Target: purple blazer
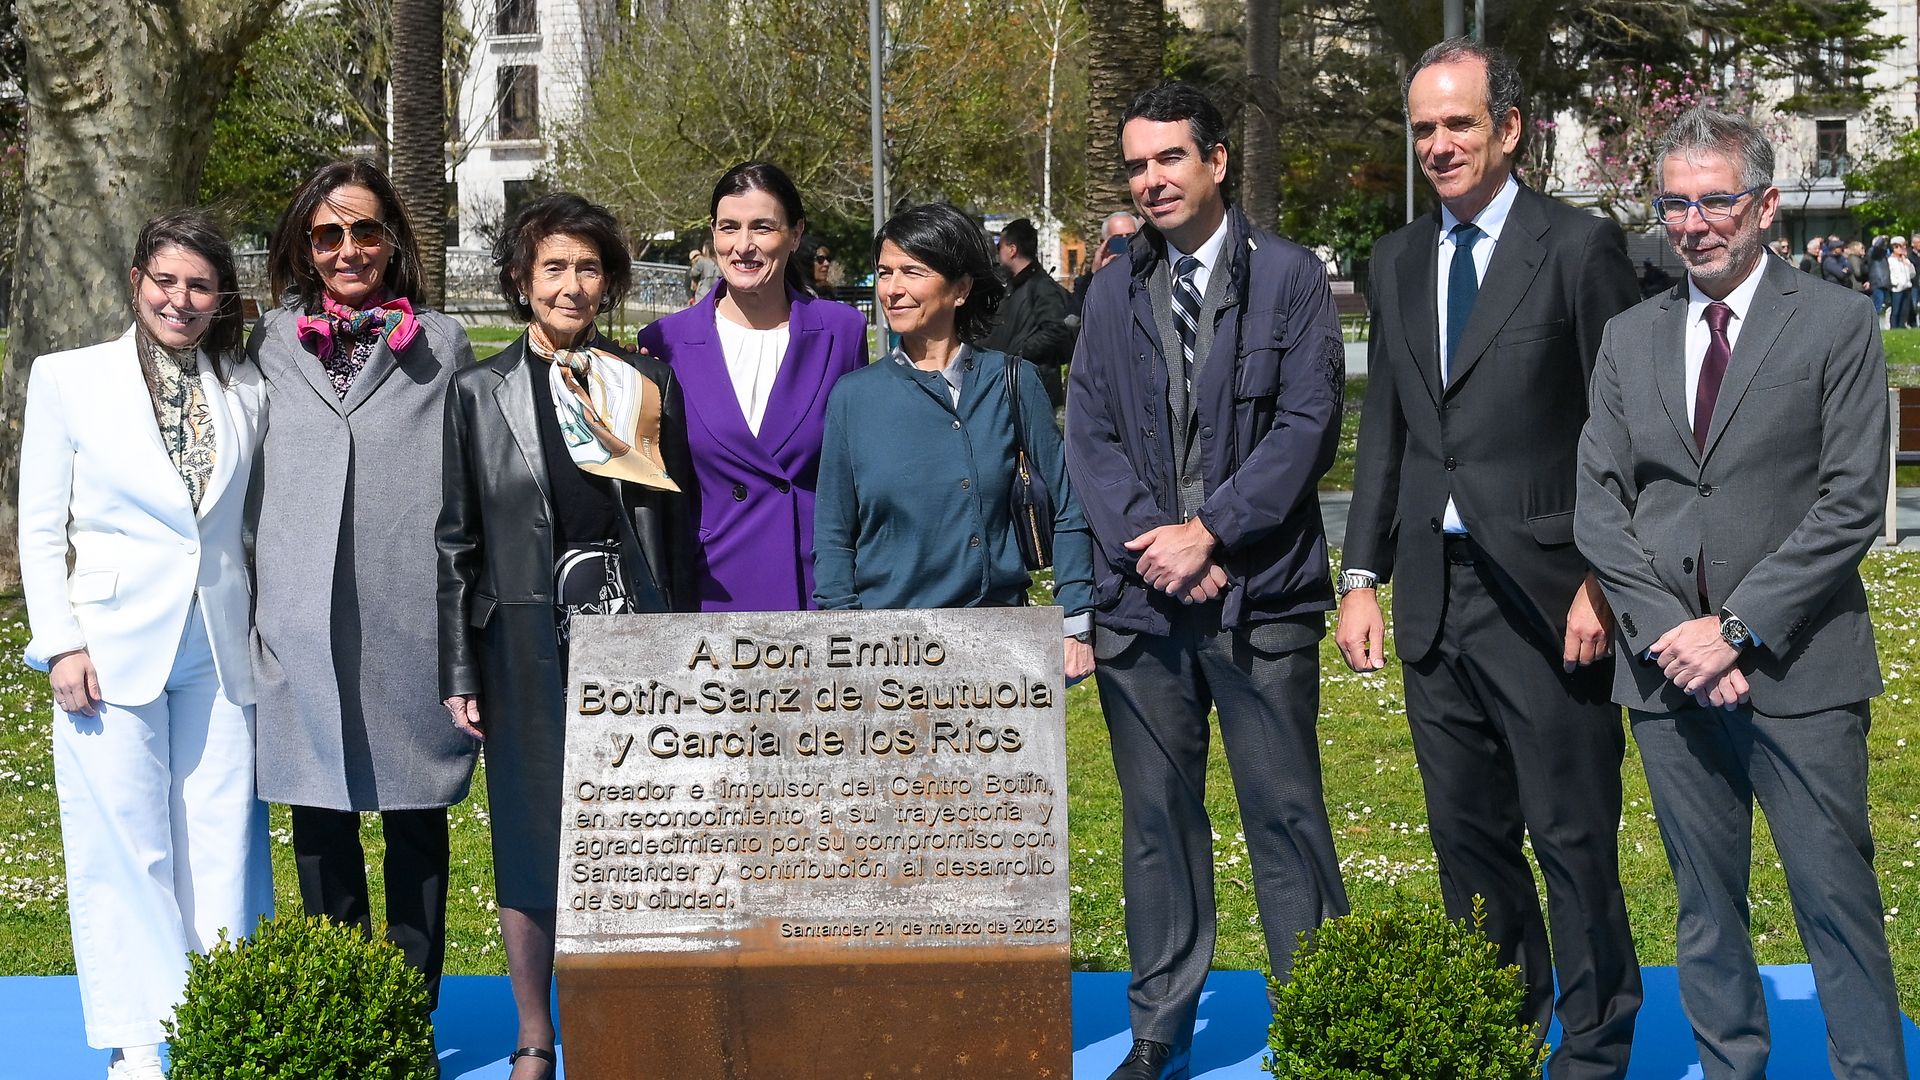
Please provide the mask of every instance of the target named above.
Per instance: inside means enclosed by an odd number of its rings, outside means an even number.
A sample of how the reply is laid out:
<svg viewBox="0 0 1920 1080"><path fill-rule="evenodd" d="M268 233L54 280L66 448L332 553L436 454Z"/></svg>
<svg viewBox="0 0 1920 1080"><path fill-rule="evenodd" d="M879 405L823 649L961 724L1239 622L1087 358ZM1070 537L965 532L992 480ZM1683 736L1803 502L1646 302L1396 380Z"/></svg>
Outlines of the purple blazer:
<svg viewBox="0 0 1920 1080"><path fill-rule="evenodd" d="M791 292L790 339L758 437L749 430L727 371L716 328L716 301L725 289L724 280L703 299L642 329L639 346L670 364L679 377L685 399L688 435L697 484L700 548L695 557L699 611L774 611L812 608L814 500L829 391L839 377L867 363L867 323L854 307Z"/></svg>

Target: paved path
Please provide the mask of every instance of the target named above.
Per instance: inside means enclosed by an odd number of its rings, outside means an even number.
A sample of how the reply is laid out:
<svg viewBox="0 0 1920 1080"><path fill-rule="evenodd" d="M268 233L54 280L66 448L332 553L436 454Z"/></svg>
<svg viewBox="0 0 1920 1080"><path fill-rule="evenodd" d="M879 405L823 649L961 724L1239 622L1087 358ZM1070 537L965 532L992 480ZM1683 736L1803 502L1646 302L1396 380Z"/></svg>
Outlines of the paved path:
<svg viewBox="0 0 1920 1080"><path fill-rule="evenodd" d="M1903 550L1920 550L1920 488L1900 488L1897 497L1899 510L1900 532L1899 548ZM1330 545L1339 546L1343 544L1351 493L1343 492L1321 492L1322 515Z"/></svg>

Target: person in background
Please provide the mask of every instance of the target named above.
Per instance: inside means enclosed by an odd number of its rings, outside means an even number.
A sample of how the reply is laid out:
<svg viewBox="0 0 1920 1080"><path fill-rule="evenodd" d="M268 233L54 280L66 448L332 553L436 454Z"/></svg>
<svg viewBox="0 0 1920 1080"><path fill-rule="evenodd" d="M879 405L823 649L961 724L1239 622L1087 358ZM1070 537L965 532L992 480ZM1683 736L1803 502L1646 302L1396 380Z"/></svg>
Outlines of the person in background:
<svg viewBox="0 0 1920 1080"><path fill-rule="evenodd" d="M1891 329L1905 329L1913 324L1915 273L1905 238L1895 237L1891 241L1889 256L1887 263L1889 275L1889 301L1887 326Z"/></svg>
<svg viewBox="0 0 1920 1080"><path fill-rule="evenodd" d="M690 265L688 277L688 306L692 306L711 293L714 285L721 274L710 241L704 239L696 250L690 254Z"/></svg>
<svg viewBox="0 0 1920 1080"><path fill-rule="evenodd" d="M796 252L805 233L805 217L800 194L785 172L770 162L738 164L717 180L709 204L722 281L695 306L656 321L640 332L639 347L673 367L684 393L699 517L692 606L703 611L788 611L808 608L813 594L815 495L828 393L843 375L866 366L867 323L857 309L812 295Z"/></svg>
<svg viewBox="0 0 1920 1080"><path fill-rule="evenodd" d="M1138 231L1139 221L1131 212L1120 211L1109 215L1103 221L1100 234L1100 242L1088 261L1088 268L1075 278L1069 302L1070 315L1075 318L1081 316L1085 297L1094 274L1126 252L1128 239Z"/></svg>
<svg viewBox="0 0 1920 1080"><path fill-rule="evenodd" d="M1856 279L1852 265L1847 256L1847 246L1837 234L1827 238L1821 257L1821 273L1826 281L1851 289L1856 288Z"/></svg>
<svg viewBox="0 0 1920 1080"><path fill-rule="evenodd" d="M1824 249L1824 241L1817 236L1807 241L1804 253L1798 262L1797 268L1803 272L1811 274L1817 277L1821 275L1821 265Z"/></svg>
<svg viewBox="0 0 1920 1080"><path fill-rule="evenodd" d="M1909 239L1907 247L1908 259L1913 272L1913 278L1917 292L1915 307L1915 319L1910 320L1910 325L1915 322L1920 322L1920 234L1914 234Z"/></svg>
<svg viewBox="0 0 1920 1080"><path fill-rule="evenodd" d="M1030 585L1009 500L1016 470L1015 391L1028 444L1024 449L1054 498L1053 540L1055 596L1065 615L1062 634L1066 678L1075 681L1091 673L1092 562L1087 526L1065 468L1060 436L1034 364L976 346L1003 293L981 225L949 204L927 204L894 215L876 237L876 296L901 344L887 357L838 381L829 400L816 510L815 599L822 610L1024 606Z"/></svg>
<svg viewBox="0 0 1920 1080"><path fill-rule="evenodd" d="M1075 333L1067 323L1068 295L1038 260L1038 234L1032 222L1022 217L1005 225L995 248L998 263L1010 276L1008 289L992 329L979 341L980 349L1007 353L1031 361L1039 371L1048 399L1056 409L1064 404L1062 372L1071 355Z"/></svg>
<svg viewBox="0 0 1920 1080"><path fill-rule="evenodd" d="M75 965L88 1044L111 1051L107 1076L159 1080L163 1075L158 1048L185 981L189 952L206 952L222 935L245 938L273 905L265 807L254 795L253 684L246 657L250 607L242 529L259 414L259 375L240 353L243 324L232 248L204 214L182 210L148 220L135 242L129 275L133 327L113 341L35 359L28 380L20 456L18 552L31 636L24 654L29 667L48 672L54 707L52 741Z"/></svg>
<svg viewBox="0 0 1920 1080"><path fill-rule="evenodd" d="M262 317L247 346L264 379L267 417L256 466L253 518L256 628L253 663L258 715L258 788L261 799L290 805L295 868L306 913L372 931L360 812L380 812L387 935L425 979L430 1006L436 1004L444 959L449 847L447 808L467 796L478 744L448 722L432 673L437 661L435 523L441 507L443 412L450 375L475 359L465 333L454 319L418 306L424 288L414 231L388 177L369 161L352 159L322 166L296 190L270 242L267 274L280 304Z"/></svg>
<svg viewBox="0 0 1920 1080"><path fill-rule="evenodd" d="M574 616L691 609L694 529L682 481L692 488L679 388L667 364L625 352L597 330L596 319L623 299L632 275L620 228L609 212L569 193L540 198L520 209L493 250L502 294L528 331L498 355L456 373L445 410L444 503L437 528L441 691L455 726L485 744L496 900L518 1022L512 1078L534 1080L555 1075L555 1031L549 1004L552 985L566 721L563 679Z"/></svg>
<svg viewBox="0 0 1920 1080"><path fill-rule="evenodd" d="M1886 327L1891 303L1891 288L1892 276L1890 264L1890 245L1887 236L1875 236L1867 255L1867 272L1866 277L1869 287L1869 294L1882 327Z"/></svg>
<svg viewBox="0 0 1920 1080"><path fill-rule="evenodd" d="M1860 240L1847 241L1844 247L1844 255L1855 289L1863 293L1869 292L1871 288L1866 247Z"/></svg>
<svg viewBox="0 0 1920 1080"><path fill-rule="evenodd" d="M809 290L817 297L831 299L835 286L833 282L837 269L830 248L823 243L815 246L810 258L810 273Z"/></svg>

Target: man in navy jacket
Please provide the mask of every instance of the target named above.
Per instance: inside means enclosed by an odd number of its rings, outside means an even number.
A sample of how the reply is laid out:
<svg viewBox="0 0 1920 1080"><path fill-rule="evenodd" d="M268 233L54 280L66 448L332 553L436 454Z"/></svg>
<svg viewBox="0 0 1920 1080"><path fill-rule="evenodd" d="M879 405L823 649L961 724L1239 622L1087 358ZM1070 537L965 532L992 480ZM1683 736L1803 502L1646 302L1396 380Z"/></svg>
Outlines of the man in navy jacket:
<svg viewBox="0 0 1920 1080"><path fill-rule="evenodd" d="M1218 707L1223 742L1233 772L1272 969L1285 979L1298 933L1348 909L1321 790L1316 726L1319 697L1317 648L1333 598L1316 488L1335 455L1342 399L1344 349L1324 270L1311 253L1256 226L1226 202L1227 130L1215 106L1188 84L1170 83L1140 94L1126 113L1120 135L1133 199L1146 221L1127 254L1096 273L1089 290L1068 393L1068 466L1093 532L1097 677L1122 794L1133 1046L1112 1080L1186 1078L1196 1009L1215 940L1211 831L1203 800L1210 708Z"/></svg>

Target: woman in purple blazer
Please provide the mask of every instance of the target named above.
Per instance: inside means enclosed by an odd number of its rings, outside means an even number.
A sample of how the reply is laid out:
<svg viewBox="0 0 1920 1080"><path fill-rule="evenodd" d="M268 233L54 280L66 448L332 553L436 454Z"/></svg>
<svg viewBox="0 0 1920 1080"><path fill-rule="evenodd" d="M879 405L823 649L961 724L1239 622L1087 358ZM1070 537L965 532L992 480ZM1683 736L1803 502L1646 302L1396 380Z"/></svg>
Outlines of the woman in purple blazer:
<svg viewBox="0 0 1920 1080"><path fill-rule="evenodd" d="M811 607L814 499L828 393L838 377L866 365L867 339L865 318L848 305L814 297L794 256L806 226L799 193L788 176L774 164L755 161L735 166L715 184L711 205L713 241L723 280L702 300L641 330L641 349L673 366L683 387L699 507L698 606L702 611L797 610Z"/></svg>

